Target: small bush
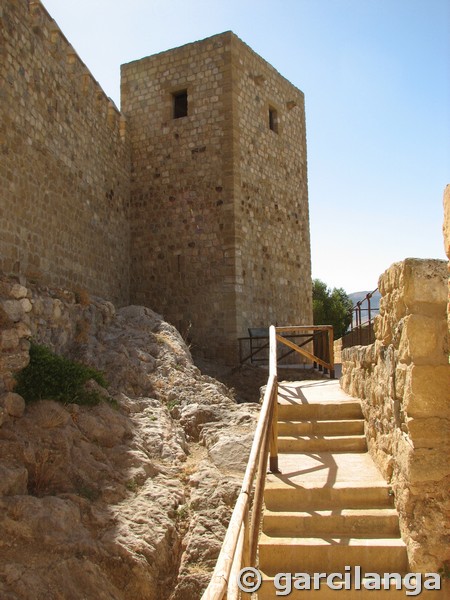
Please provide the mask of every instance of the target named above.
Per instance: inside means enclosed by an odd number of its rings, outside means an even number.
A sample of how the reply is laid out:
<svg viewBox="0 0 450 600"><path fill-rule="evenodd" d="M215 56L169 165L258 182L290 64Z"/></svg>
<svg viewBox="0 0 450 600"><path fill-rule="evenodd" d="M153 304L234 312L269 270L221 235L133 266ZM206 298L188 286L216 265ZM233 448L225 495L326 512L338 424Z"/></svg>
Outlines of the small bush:
<svg viewBox="0 0 450 600"><path fill-rule="evenodd" d="M49 399L64 403L73 403L89 405L94 405L100 403L101 397L98 392L84 389L84 385L88 380L93 379L102 387L106 387L104 376L99 371L55 354L47 347L32 343L30 349L30 364L16 375L17 384L14 390L23 397L27 403L43 399Z"/></svg>

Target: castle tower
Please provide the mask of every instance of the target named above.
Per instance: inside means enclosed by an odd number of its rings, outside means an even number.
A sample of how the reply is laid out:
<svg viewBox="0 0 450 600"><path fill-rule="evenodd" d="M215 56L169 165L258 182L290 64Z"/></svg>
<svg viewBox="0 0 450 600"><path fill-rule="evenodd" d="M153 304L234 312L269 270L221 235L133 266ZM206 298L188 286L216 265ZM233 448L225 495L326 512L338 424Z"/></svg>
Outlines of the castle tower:
<svg viewBox="0 0 450 600"><path fill-rule="evenodd" d="M192 324L191 336L196 348L207 350L207 355L235 361L237 354L237 338L247 335L247 328L280 324L312 324L312 311L304 95L230 31L155 55L122 66L122 110L127 118L132 162L131 201L131 300L156 309L183 332Z"/></svg>

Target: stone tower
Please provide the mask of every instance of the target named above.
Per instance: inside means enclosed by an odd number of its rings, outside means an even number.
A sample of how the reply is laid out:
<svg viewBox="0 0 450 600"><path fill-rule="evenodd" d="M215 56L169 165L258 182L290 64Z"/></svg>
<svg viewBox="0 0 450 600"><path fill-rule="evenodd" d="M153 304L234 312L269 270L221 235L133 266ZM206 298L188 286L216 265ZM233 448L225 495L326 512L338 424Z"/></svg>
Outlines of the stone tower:
<svg viewBox="0 0 450 600"><path fill-rule="evenodd" d="M192 324L191 337L197 349L205 349L209 356L236 360L237 338L247 335L247 327L312 323L310 252L304 95L230 31L122 66L122 112L126 115L131 149L131 301L156 309L183 332Z"/></svg>

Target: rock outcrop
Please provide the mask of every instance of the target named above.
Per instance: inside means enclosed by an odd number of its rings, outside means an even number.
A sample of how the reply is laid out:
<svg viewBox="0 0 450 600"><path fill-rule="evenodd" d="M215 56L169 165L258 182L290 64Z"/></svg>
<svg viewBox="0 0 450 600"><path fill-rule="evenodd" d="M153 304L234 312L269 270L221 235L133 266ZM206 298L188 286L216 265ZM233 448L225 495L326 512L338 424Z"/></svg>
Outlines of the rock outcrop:
<svg viewBox="0 0 450 600"><path fill-rule="evenodd" d="M150 309L133 305L116 311L112 304L86 295L22 285L3 278L0 283L0 533L0 597L4 600L76 599L141 600L193 600L199 597L211 574L242 479L258 411L256 404L237 405L226 386L202 374L194 365L188 348L178 332ZM26 405L14 391L14 373L27 364L30 337L58 352L104 371L109 387L105 393L111 401L88 407L72 404L63 405L47 399Z"/></svg>

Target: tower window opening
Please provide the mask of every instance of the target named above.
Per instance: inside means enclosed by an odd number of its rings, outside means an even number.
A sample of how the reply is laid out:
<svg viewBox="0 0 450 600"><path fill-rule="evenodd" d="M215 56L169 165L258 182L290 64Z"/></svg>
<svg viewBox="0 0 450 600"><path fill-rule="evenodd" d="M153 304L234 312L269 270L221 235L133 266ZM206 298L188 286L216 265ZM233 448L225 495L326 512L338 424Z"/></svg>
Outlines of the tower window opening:
<svg viewBox="0 0 450 600"><path fill-rule="evenodd" d="M276 133L278 133L278 115L277 111L273 108L269 106L269 128Z"/></svg>
<svg viewBox="0 0 450 600"><path fill-rule="evenodd" d="M173 118L175 119L184 117L188 115L188 97L187 90L183 90L172 94L173 102Z"/></svg>

